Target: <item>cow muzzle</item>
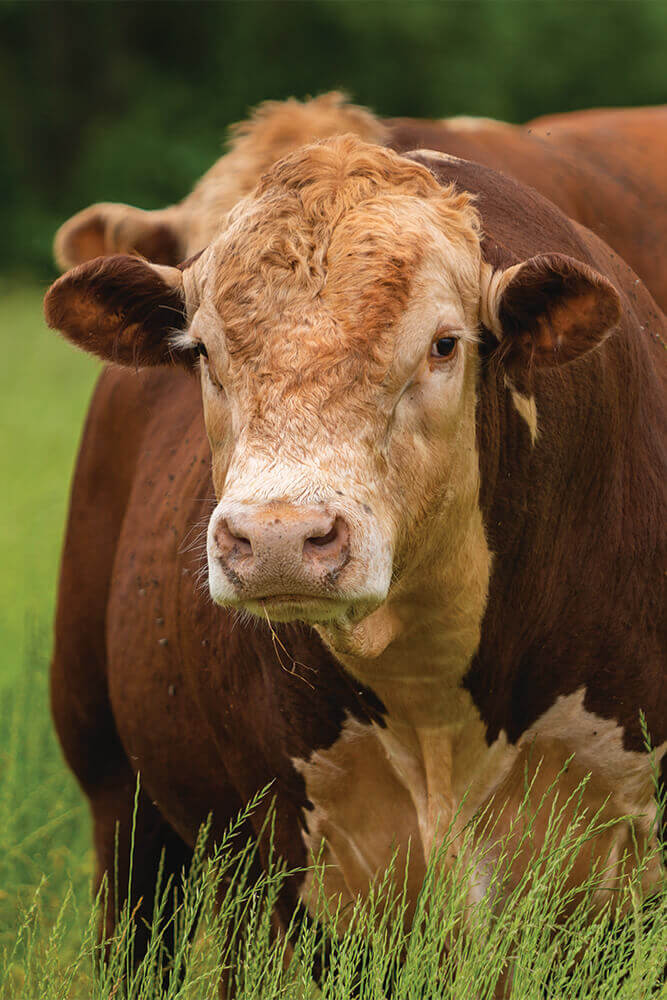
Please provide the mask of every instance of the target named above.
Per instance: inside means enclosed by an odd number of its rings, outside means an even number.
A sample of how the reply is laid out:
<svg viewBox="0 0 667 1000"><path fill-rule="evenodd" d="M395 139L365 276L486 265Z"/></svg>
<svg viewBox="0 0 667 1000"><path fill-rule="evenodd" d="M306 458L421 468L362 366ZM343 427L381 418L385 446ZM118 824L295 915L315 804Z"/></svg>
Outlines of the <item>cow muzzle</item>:
<svg viewBox="0 0 667 1000"><path fill-rule="evenodd" d="M341 604L346 603L341 588L340 579L351 559L351 530L343 513L324 505L302 505L276 501L264 505L232 503L227 510L224 502L218 506L211 519L208 536L209 581L212 598L219 604L244 606L257 614L259 605L262 612L282 621L298 618L325 620L341 613Z"/></svg>

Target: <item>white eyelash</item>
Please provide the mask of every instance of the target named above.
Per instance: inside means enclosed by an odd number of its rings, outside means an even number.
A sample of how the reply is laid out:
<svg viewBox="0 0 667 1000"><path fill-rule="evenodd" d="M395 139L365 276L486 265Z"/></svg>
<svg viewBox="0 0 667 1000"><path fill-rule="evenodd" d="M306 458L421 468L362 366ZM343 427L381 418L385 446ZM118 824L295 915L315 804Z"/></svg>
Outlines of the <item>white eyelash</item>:
<svg viewBox="0 0 667 1000"><path fill-rule="evenodd" d="M198 341L193 337L189 331L173 330L170 336L169 341L172 348L176 350L191 350L196 347Z"/></svg>
<svg viewBox="0 0 667 1000"><path fill-rule="evenodd" d="M468 343L479 343L481 336L481 331L479 327L473 328L465 327L456 331L456 336L460 339Z"/></svg>

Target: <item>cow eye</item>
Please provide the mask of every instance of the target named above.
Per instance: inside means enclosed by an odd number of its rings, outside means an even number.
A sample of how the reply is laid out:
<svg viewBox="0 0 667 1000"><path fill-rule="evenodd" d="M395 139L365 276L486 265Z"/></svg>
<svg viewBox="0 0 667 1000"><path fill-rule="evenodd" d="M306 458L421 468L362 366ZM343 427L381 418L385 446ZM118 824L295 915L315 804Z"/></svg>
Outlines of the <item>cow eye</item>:
<svg viewBox="0 0 667 1000"><path fill-rule="evenodd" d="M440 337L433 341L431 348L431 357L442 359L450 358L454 354L458 342L458 338L445 336L446 337Z"/></svg>

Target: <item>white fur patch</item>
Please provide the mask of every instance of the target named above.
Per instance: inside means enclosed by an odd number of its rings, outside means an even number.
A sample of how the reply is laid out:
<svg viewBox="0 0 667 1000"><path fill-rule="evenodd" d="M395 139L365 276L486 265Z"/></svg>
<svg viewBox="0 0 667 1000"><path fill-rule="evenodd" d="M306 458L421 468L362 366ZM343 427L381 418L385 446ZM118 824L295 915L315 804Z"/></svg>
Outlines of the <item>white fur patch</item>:
<svg viewBox="0 0 667 1000"><path fill-rule="evenodd" d="M533 446L537 440L538 432L538 422L536 401L534 396L527 396L519 392L512 384L506 375L504 381L506 388L510 391L513 402L517 411L527 424L530 434Z"/></svg>
<svg viewBox="0 0 667 1000"><path fill-rule="evenodd" d="M192 350L197 344L197 340L193 337L189 331L174 330L170 336L169 341L172 348L178 351L183 351Z"/></svg>
<svg viewBox="0 0 667 1000"><path fill-rule="evenodd" d="M479 117L461 115L440 120L451 130L464 132L482 130L480 129L495 130L503 130L514 127L511 124L504 121L486 117Z"/></svg>
<svg viewBox="0 0 667 1000"><path fill-rule="evenodd" d="M435 161L457 163L465 162L461 158L451 154L426 148L418 148L403 154L408 157L419 156L425 159L429 159Z"/></svg>
<svg viewBox="0 0 667 1000"><path fill-rule="evenodd" d="M611 791L622 812L640 813L651 805L652 786L648 753L626 750L623 745L624 731L615 719L606 719L591 712L584 707L586 688L582 686L571 695L558 697L555 703L520 740L522 744L529 742L534 733L545 739L565 741L575 754L579 764L609 785ZM658 761L667 750L667 740L653 751Z"/></svg>
<svg viewBox="0 0 667 1000"><path fill-rule="evenodd" d="M396 850L396 875L399 882L408 866L411 892L417 893L424 873L416 816L409 793L400 778L388 764L376 727L348 717L337 740L331 748L314 752L308 761L294 759L294 766L304 779L313 809L304 813L306 824L303 839L310 856L325 864L324 890L328 900L342 903L341 910L349 912L356 897L366 893L370 882L390 865ZM309 873L301 890L301 896L313 913L316 909L315 886ZM410 850L413 840L417 850Z"/></svg>
<svg viewBox="0 0 667 1000"><path fill-rule="evenodd" d="M509 824L525 793L527 765L540 773L535 792L537 800L562 771L557 787L561 805L589 772L584 805L590 817L597 809L605 809L604 818L639 817L634 827L621 821L600 837L599 851L622 868L622 854L633 849L633 836L648 837L656 817L649 756L623 748L623 730L615 721L600 717L584 708L584 687L569 695L560 697L513 746L503 731L490 747L485 743L483 723L473 705L461 724L422 729L395 724L389 716L386 729L347 718L338 740L329 749L316 751L308 760L294 760L294 766L303 777L313 810L306 813L307 828L303 841L315 857L319 856L327 864L324 889L330 900L350 904L358 893L364 894L371 878L385 869L396 851L396 879L401 880L409 856L408 875L409 894L418 891L435 838L445 835L457 809L456 830L461 832L468 821L494 797L498 808L507 803L496 830L496 836L508 834ZM471 903L491 891L488 862L478 867L479 879L470 886ZM314 908L312 881L305 881L301 897ZM543 825L535 824L536 849L546 827L547 806ZM645 873L648 885L660 876L657 865ZM658 760L667 748L667 742L655 750ZM521 855L514 878L520 877ZM613 885L613 864L607 881Z"/></svg>

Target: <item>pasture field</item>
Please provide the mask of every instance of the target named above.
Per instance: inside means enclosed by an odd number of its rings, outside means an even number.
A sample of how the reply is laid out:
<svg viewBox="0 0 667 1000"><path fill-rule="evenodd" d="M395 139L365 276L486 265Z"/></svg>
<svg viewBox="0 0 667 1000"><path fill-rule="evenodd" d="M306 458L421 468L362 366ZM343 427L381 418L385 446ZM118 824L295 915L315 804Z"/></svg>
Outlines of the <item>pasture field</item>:
<svg viewBox="0 0 667 1000"><path fill-rule="evenodd" d="M50 723L47 693L47 672L58 561L67 502L68 485L82 422L97 368L93 360L74 351L44 325L40 306L44 287L0 281L0 343L4 359L0 372L0 953L14 945L22 913L38 889L48 930L71 883L79 901L87 910L91 862L88 815L77 787L64 766ZM19 998L22 994L13 971L3 986L4 995ZM75 933L70 941L76 950L78 937Z"/></svg>
<svg viewBox="0 0 667 1000"><path fill-rule="evenodd" d="M395 892L380 878L369 901L344 915L349 929L339 937L325 934L338 917L315 900L330 958L319 993L312 988L311 970L323 944L312 925L295 926L295 949L289 954L283 941L271 941L269 914L283 874L278 863L260 884L251 884L244 873L250 850L229 839L219 846L213 862L200 855L183 887L183 901L177 912L175 958L167 963L163 950L164 922L156 919L148 957L135 974L132 970L132 932L125 912L110 947L110 963L102 969L95 944L97 915L89 891L93 865L88 814L78 789L62 761L48 715L47 676L53 599L69 477L85 408L95 376L96 364L68 347L43 326L38 286L0 286L0 336L5 361L0 369L0 825L0 1000L177 1000L214 1000L219 967L230 967L241 1000L309 1000L319 995L330 1000L378 1000L391 994L397 1000L484 1000L506 979L506 996L519 1000L641 1000L667 996L663 975L667 945L667 892L644 901L638 877L647 860L640 846L616 895L624 916L613 916L609 903L591 911L591 895L604 873L594 869L576 894L566 892L561 875L599 826L599 817L579 815L569 822L554 809L546 848L527 865L524 879L499 917L484 899L472 908L465 897L472 874L463 859L449 878L441 878L436 856L409 929L397 918L404 908L399 872ZM223 873L232 878L219 911L212 906ZM495 879L502 878L513 848L508 843L496 863ZM526 811L519 820L522 842L529 842L533 816ZM455 934L465 920L467 934Z"/></svg>
<svg viewBox="0 0 667 1000"><path fill-rule="evenodd" d="M50 630L61 539L65 517L69 479L85 411L97 368L95 361L72 348L46 326L42 318L42 295L48 286L12 284L0 277L0 344L3 360L0 371L0 633L3 642L0 654L0 690L12 683L21 667L27 621L40 630Z"/></svg>

